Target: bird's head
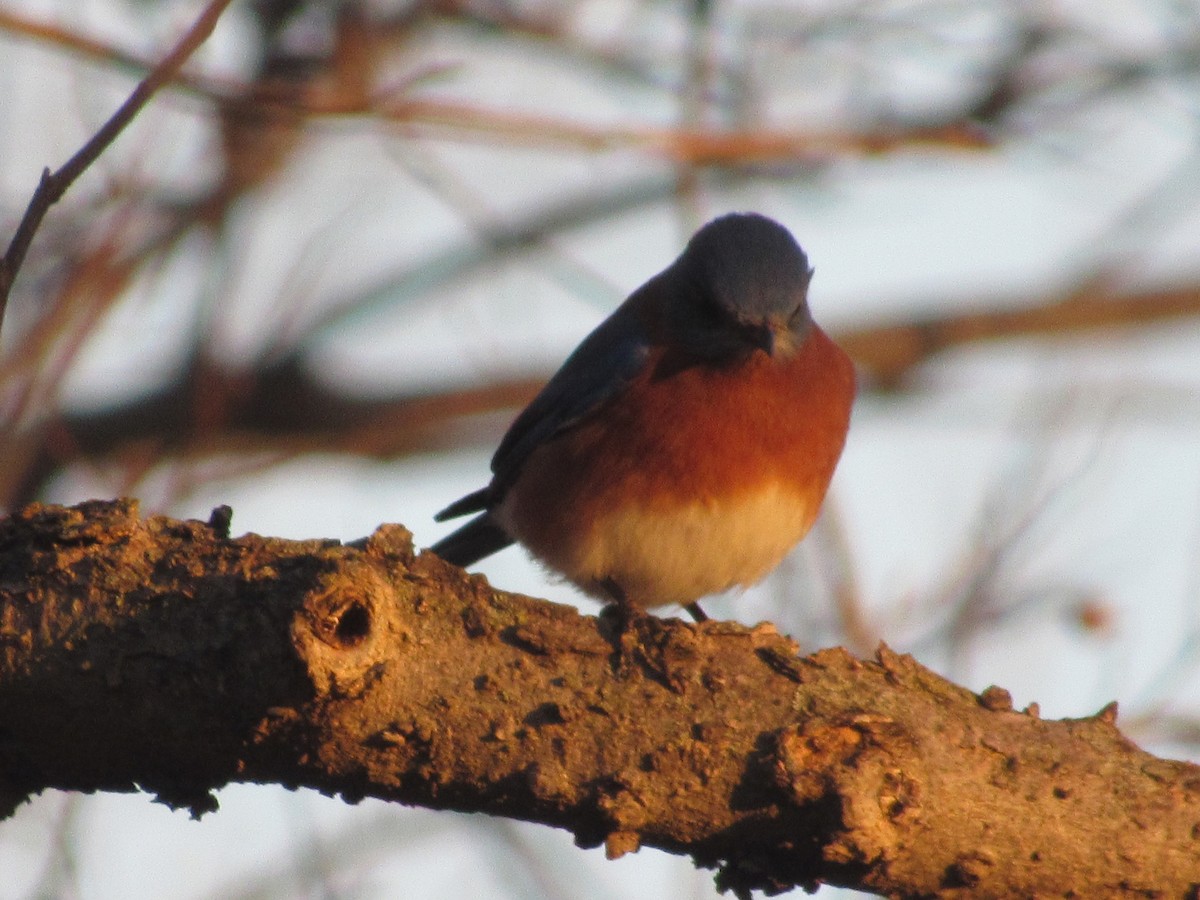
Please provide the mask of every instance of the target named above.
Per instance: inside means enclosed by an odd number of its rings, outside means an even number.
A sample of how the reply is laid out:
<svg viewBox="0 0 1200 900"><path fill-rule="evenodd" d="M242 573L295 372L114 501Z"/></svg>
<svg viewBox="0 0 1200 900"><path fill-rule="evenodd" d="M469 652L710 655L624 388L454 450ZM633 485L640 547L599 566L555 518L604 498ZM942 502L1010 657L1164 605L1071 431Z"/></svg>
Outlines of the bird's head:
<svg viewBox="0 0 1200 900"><path fill-rule="evenodd" d="M806 255L787 229L763 215L735 213L717 218L700 228L668 271L671 288L666 311L672 333L686 351L709 360L737 359L758 349L770 355L789 354L802 342L812 324L807 303L807 290L812 274Z"/></svg>

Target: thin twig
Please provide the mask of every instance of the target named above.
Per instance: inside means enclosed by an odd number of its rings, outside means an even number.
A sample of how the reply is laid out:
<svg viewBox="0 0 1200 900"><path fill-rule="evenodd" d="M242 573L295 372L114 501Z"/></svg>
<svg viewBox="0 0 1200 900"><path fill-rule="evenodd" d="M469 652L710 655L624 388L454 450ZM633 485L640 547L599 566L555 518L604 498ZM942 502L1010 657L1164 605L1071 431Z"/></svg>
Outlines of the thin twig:
<svg viewBox="0 0 1200 900"><path fill-rule="evenodd" d="M184 63L211 34L218 19L233 0L211 0L202 13L165 58L142 80L119 108L83 146L55 173L46 168L0 264L0 326L3 321L11 288L36 232L50 207L60 199L71 185L108 147L141 110L158 90L174 78Z"/></svg>
<svg viewBox="0 0 1200 900"><path fill-rule="evenodd" d="M8 37L15 39L23 38L47 46L52 49L65 50L78 57L95 62L110 65L129 74L144 77L155 68L156 61L124 50L111 44L50 21L42 20L8 10L0 10L0 30Z"/></svg>

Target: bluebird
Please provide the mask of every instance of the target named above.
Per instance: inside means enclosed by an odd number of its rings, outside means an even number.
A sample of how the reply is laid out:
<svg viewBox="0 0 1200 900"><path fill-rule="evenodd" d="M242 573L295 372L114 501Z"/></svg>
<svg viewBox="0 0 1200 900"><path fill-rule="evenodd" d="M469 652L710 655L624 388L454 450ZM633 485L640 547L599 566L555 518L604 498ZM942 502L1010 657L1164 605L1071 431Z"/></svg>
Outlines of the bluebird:
<svg viewBox="0 0 1200 900"><path fill-rule="evenodd" d="M806 255L786 228L761 214L725 214L702 227L670 266L643 284L589 335L510 427L491 460L492 481L437 513L438 522L472 513L478 515L430 548L449 562L465 567L517 541L548 569L627 615L670 604L683 605L698 621L706 618L697 603L701 597L761 581L808 532L819 511L846 437L856 384L851 360L812 320L806 298L812 274Z"/></svg>

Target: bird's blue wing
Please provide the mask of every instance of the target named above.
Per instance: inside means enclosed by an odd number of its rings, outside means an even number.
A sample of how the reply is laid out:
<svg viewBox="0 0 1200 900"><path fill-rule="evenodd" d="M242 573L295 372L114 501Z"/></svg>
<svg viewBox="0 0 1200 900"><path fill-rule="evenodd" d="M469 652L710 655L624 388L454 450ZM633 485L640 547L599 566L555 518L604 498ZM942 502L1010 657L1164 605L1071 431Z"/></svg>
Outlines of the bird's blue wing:
<svg viewBox="0 0 1200 900"><path fill-rule="evenodd" d="M492 503L496 502L513 482L530 454L540 445L580 421L601 404L626 388L641 371L649 358L651 345L636 310L627 302L585 338L536 397L514 422L500 444L492 459L493 482L488 490Z"/></svg>
<svg viewBox="0 0 1200 900"><path fill-rule="evenodd" d="M622 391L641 371L650 355L650 344L638 316L627 302L587 337L510 427L492 459L493 478L491 484L456 501L434 517L438 522L475 512L482 513L430 548L446 560L465 567L511 544L513 540L489 514L515 480L526 460L537 447L577 423L605 401Z"/></svg>
<svg viewBox="0 0 1200 900"><path fill-rule="evenodd" d="M489 485L462 498L436 514L435 519L441 521L494 508L515 480L528 457L540 445L580 421L605 401L622 391L639 374L649 357L652 345L633 301L656 282L652 279L587 336L510 427L492 458L491 467L494 477Z"/></svg>

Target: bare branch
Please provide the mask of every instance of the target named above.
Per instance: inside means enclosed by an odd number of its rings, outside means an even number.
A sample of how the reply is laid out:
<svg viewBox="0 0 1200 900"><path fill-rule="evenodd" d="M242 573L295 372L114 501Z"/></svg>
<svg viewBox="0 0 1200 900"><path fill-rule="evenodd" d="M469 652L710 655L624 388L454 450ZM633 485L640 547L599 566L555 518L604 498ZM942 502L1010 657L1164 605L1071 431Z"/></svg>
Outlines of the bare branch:
<svg viewBox="0 0 1200 900"><path fill-rule="evenodd" d="M936 355L958 347L990 341L1019 338L1080 336L1103 330L1140 326L1200 314L1200 287L1192 283L1170 288L1110 292L1104 284L1086 283L1064 297L1054 297L1034 305L959 313L953 312L917 320L855 330L838 335L839 344L880 384L893 384Z"/></svg>
<svg viewBox="0 0 1200 900"><path fill-rule="evenodd" d="M33 40L66 50L85 59L111 66L119 70L143 77L155 69L155 61L125 51L111 44L57 23L37 19L9 10L0 10L0 31ZM213 91L213 86L204 86L185 75L175 72L171 76L169 81L203 95Z"/></svg>
<svg viewBox="0 0 1200 900"><path fill-rule="evenodd" d="M49 209L130 123L158 90L173 79L184 63L212 32L218 19L232 0L212 0L195 22L166 56L135 88L128 98L88 141L57 171L45 170L0 264L0 326L3 321L11 288L35 234Z"/></svg>
<svg viewBox="0 0 1200 900"><path fill-rule="evenodd" d="M357 544L227 536L227 508L207 522L139 518L133 502L92 502L72 508L33 506L0 523L0 722L0 806L9 814L32 792L48 789L147 791L197 814L216 808L210 791L233 780L306 786L354 801L365 796L530 820L570 830L582 846L604 843L611 857L652 845L719 869L718 884L740 893L833 883L899 896L1184 896L1196 889L1194 830L1200 818L1200 768L1144 754L1118 733L1112 706L1090 719L1051 721L1013 710L1006 691L993 687L978 697L886 648L868 663L835 649L802 658L773 628L646 618L622 641L613 623L542 601L503 593L428 554L415 555L405 529L387 525Z"/></svg>
<svg viewBox="0 0 1200 900"><path fill-rule="evenodd" d="M303 364L301 355L289 355L279 362L241 371L227 371L197 357L177 379L153 393L110 408L64 415L37 436L39 446L11 456L0 501L10 507L34 500L48 478L65 466L79 459L111 461L131 452L143 467L148 451L196 458L224 454L270 454L285 458L306 453L329 452L385 459L462 444L465 419L514 410L529 402L543 381L530 376L469 387L368 399L348 395L323 382ZM1200 314L1200 287L1185 286L1116 295L1078 291L1067 300L1056 298L1025 308L949 314L939 317L841 332L835 337L876 386L894 386L917 367L943 351L980 342L1024 337L1085 335L1097 330L1132 327ZM522 236L510 238L514 247Z"/></svg>

